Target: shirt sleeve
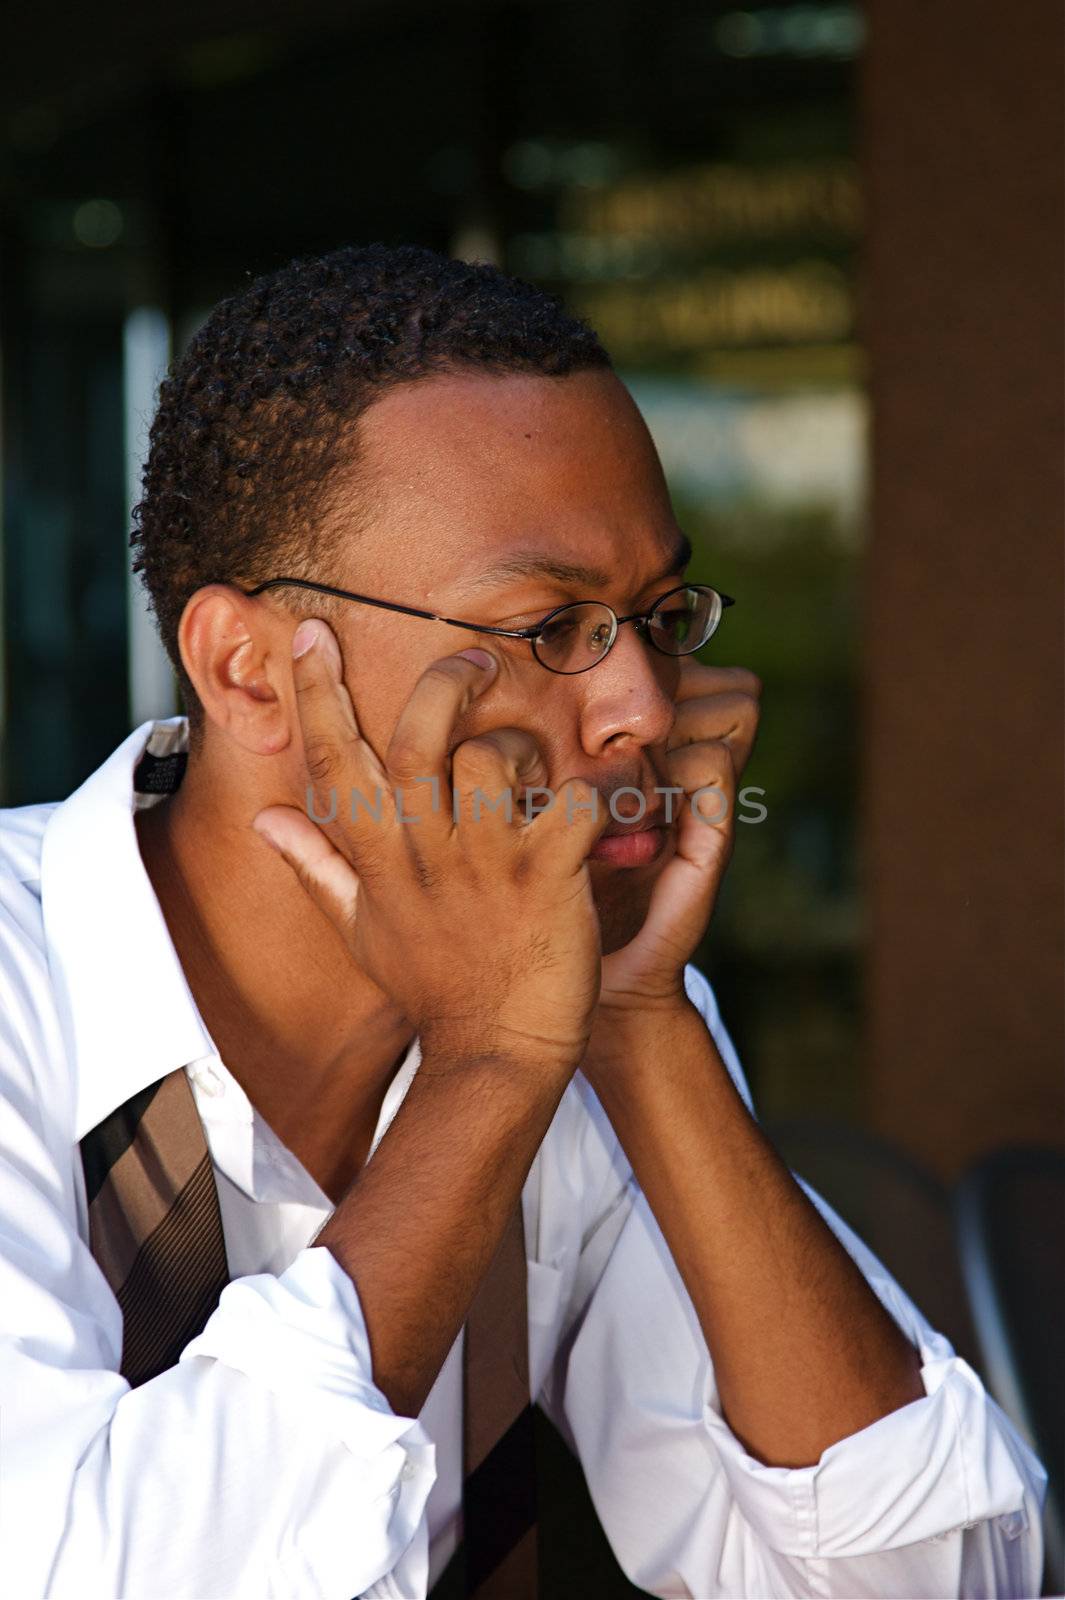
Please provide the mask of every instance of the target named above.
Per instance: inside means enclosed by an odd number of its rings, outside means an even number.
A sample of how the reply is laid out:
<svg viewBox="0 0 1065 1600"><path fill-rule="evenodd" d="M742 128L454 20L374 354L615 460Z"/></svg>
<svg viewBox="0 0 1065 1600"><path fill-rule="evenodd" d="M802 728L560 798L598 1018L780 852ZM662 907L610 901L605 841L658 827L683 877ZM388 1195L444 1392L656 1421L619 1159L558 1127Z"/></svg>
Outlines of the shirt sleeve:
<svg viewBox="0 0 1065 1600"><path fill-rule="evenodd" d="M365 1592L394 1594L387 1575L402 1558L405 1575L423 1594L429 1565L424 1506L435 1477L435 1448L416 1419L396 1415L374 1384L366 1329L355 1286L325 1248L306 1248L284 1274L237 1279L223 1291L218 1307L176 1366L133 1391L119 1374L122 1314L77 1227L70 1076L58 1027L40 1001L49 991L43 956L29 945L0 904L0 1525L5 1591L23 1600L90 1595L96 1600L206 1600L348 1600Z"/></svg>
<svg viewBox="0 0 1065 1600"><path fill-rule="evenodd" d="M556 1359L540 1400L580 1458L594 1506L621 1566L634 1584L657 1596L709 1600L710 1596L1017 1596L1038 1594L1042 1554L1039 1513L1046 1483L1044 1471L967 1365L929 1325L885 1269L819 1196L803 1186L884 1304L920 1351L925 1396L826 1450L817 1464L801 1469L769 1468L749 1456L723 1419L710 1355L693 1305L645 1196L614 1142L614 1193L596 1192L603 1220L586 1227L572 1301ZM750 1108L742 1073L705 978L689 967L687 988ZM605 1116L589 1090L590 1115Z"/></svg>

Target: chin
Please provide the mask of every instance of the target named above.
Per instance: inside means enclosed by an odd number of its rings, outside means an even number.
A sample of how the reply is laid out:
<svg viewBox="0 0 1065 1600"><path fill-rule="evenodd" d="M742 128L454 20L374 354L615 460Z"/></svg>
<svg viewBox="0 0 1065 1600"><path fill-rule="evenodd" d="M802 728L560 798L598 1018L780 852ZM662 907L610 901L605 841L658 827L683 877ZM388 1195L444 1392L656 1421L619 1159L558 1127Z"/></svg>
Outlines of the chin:
<svg viewBox="0 0 1065 1600"><path fill-rule="evenodd" d="M621 949L637 935L645 920L652 892L670 851L667 856L643 868L635 869L616 868L602 862L590 861L589 866L593 895L600 922L602 953L607 955Z"/></svg>

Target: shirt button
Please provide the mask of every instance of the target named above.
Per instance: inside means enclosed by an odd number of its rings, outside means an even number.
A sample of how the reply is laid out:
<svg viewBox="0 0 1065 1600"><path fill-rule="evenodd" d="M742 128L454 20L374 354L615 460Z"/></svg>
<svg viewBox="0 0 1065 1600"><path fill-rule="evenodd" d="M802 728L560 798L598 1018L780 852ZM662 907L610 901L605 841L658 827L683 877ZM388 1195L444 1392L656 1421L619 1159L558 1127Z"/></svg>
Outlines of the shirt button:
<svg viewBox="0 0 1065 1600"><path fill-rule="evenodd" d="M225 1094L225 1085L220 1075L208 1061L196 1065L192 1070L192 1075L197 1086L206 1095L212 1097L219 1097Z"/></svg>
<svg viewBox="0 0 1065 1600"><path fill-rule="evenodd" d="M408 1458L405 1462L401 1472L401 1479L406 1482L410 1481L416 1476L417 1469L414 1463Z"/></svg>

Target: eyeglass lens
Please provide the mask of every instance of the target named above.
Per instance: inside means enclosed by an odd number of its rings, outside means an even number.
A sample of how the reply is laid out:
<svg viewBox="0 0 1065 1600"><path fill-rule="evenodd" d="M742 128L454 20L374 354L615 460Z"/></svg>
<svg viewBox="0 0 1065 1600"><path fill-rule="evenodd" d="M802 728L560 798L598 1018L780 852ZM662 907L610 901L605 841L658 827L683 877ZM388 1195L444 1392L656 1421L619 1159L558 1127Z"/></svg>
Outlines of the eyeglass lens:
<svg viewBox="0 0 1065 1600"><path fill-rule="evenodd" d="M612 647L617 631L617 619L607 606L593 602L585 602L566 607L551 618L534 641L535 653L543 665L558 673L579 673L593 666ZM666 655L682 655L695 651L707 641L716 628L722 613L722 602L715 590L686 587L666 596L647 621L647 630L653 644Z"/></svg>
<svg viewBox="0 0 1065 1600"><path fill-rule="evenodd" d="M612 644L616 635L617 623L614 614L606 607L597 603L588 602L567 607L551 618L534 641L534 650L541 663L557 673L572 673L584 671L602 657Z"/></svg>

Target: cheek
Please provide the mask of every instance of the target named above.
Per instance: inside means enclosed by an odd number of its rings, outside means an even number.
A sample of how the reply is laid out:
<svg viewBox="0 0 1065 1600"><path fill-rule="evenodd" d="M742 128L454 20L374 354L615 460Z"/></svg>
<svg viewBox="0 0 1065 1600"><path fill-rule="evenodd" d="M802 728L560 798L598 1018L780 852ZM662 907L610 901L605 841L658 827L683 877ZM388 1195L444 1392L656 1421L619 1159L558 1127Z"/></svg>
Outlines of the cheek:
<svg viewBox="0 0 1065 1600"><path fill-rule="evenodd" d="M517 728L529 734L539 746L552 784L559 783L582 767L579 702L566 680L549 675L532 660L512 659L509 653L498 655L499 669L494 683L455 721L448 743L449 752L473 736L503 728ZM382 761L399 719L425 669L452 648L456 652L464 646L450 629L444 639L434 638L432 628L417 655L411 650L410 641L374 626L362 626L342 641L345 675L361 734Z"/></svg>
<svg viewBox="0 0 1065 1600"><path fill-rule="evenodd" d="M347 643L343 650L345 679L361 734L379 759L383 761L397 723L423 670L437 655L431 654L422 659L396 648L396 640L377 640L367 631Z"/></svg>
<svg viewBox="0 0 1065 1600"><path fill-rule="evenodd" d="M515 728L529 735L537 743L553 785L581 769L578 710L572 697L558 691L550 681L546 686L541 680L548 676L534 662L528 670L524 662L515 664L502 662L496 681L456 723L450 747L454 749L466 739L498 729Z"/></svg>
<svg viewBox="0 0 1065 1600"><path fill-rule="evenodd" d="M683 678L691 669L692 657L668 657L659 652L655 663L657 670L657 680L665 696L671 701L675 701Z"/></svg>

